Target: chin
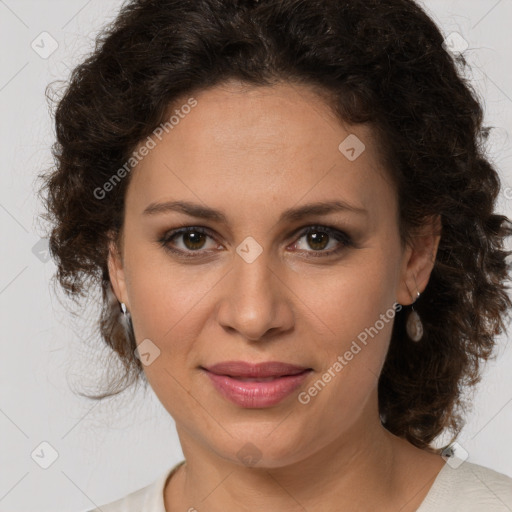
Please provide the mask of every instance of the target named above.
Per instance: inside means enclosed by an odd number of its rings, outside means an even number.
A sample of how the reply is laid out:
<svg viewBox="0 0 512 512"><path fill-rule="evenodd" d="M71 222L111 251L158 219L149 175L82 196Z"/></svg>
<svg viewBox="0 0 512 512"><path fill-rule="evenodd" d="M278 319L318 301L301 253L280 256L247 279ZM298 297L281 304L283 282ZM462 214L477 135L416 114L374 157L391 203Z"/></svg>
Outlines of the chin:
<svg viewBox="0 0 512 512"><path fill-rule="evenodd" d="M210 439L209 443L218 455L231 462L241 466L267 468L279 468L292 464L307 456L310 451L314 451L310 440L300 439L298 435L294 436L290 429L285 427L279 432L280 428L274 424L270 429L263 426L259 428L253 426L250 430L241 428L239 433L234 433L232 429L226 428L234 437L224 438L221 446L215 444L215 440Z"/></svg>

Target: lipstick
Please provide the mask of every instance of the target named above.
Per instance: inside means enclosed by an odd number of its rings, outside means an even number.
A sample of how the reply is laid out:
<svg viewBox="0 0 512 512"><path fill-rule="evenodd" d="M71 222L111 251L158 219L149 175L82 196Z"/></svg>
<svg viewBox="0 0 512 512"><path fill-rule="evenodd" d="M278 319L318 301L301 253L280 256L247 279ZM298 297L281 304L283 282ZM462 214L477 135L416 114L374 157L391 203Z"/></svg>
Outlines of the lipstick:
<svg viewBox="0 0 512 512"><path fill-rule="evenodd" d="M227 361L210 366L202 368L210 379L214 386L220 394L238 406L246 408L264 408L276 405L289 395L306 380L312 369L306 367L275 361L264 362L256 364L240 361Z"/></svg>

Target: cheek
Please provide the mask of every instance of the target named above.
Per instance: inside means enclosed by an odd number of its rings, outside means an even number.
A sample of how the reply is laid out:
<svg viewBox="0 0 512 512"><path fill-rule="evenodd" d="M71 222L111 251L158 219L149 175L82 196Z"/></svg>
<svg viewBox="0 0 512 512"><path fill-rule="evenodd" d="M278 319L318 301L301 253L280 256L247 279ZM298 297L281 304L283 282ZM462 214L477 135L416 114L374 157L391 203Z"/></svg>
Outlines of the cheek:
<svg viewBox="0 0 512 512"><path fill-rule="evenodd" d="M309 331L317 334L311 338L316 341L307 348L310 355L315 354L320 369L313 387L307 390L302 403L307 402L311 405L322 409L322 416L330 416L333 421L339 421L338 411L343 410L356 411L366 400L376 384L388 350L395 314L394 303L396 255L390 254L387 245L380 250L369 250L353 259L350 265L341 266L329 278L304 281L297 293L308 307L304 309L303 316L310 319ZM330 409L331 404L336 404L334 409Z"/></svg>
<svg viewBox="0 0 512 512"><path fill-rule="evenodd" d="M130 298L134 312L133 323L138 343L145 343L146 338L150 340L157 355L149 364L143 366L146 377L155 394L171 416L183 420L189 419L193 423L193 418L204 413L198 404L186 393L191 388L190 383L191 362L199 360L196 353L199 348L196 342L201 336L201 332L204 321L202 310L203 299L213 284L194 279L190 274L185 278L184 273L176 272L176 267L161 265L149 265L147 258L143 264L139 264L134 261L137 271L131 273Z"/></svg>
<svg viewBox="0 0 512 512"><path fill-rule="evenodd" d="M201 317L201 302L215 283L213 279L197 279L190 270L186 273L155 252L133 248L126 261L129 277L128 284L132 318L137 342L151 354L149 364L143 364L144 373L151 386L166 408L173 415L180 406L182 393L190 387L187 380L192 351L198 349L194 343L199 337L204 321Z"/></svg>
<svg viewBox="0 0 512 512"><path fill-rule="evenodd" d="M350 345L352 340L364 339L364 333L377 323L378 337L388 338L391 332L392 320L386 319L384 323L380 320L382 314L392 315L391 309L395 300L396 256L389 253L389 246L365 248L353 252L350 258L335 267L329 272L322 271L308 277L300 276L292 288L300 299L298 303L302 309L301 317L308 319L311 328L323 336L322 344L330 350L345 351Z"/></svg>
<svg viewBox="0 0 512 512"><path fill-rule="evenodd" d="M201 303L215 287L221 275L205 265L179 264L172 260L171 256L167 255L163 248L144 248L142 243L137 247L132 247L127 262L129 281L128 285L132 310L136 312L134 320L134 326L138 332L138 337L152 337L165 343L173 339L181 339L178 333L200 327L196 312L201 309Z"/></svg>

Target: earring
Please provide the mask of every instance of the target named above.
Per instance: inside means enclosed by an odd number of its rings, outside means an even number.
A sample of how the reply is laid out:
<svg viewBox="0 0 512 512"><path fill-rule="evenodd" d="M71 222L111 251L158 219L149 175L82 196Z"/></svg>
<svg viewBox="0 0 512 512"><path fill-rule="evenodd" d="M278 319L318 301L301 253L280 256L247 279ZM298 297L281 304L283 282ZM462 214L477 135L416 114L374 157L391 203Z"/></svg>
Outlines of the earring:
<svg viewBox="0 0 512 512"><path fill-rule="evenodd" d="M407 318L406 325L406 330L407 334L412 341L416 342L420 341L423 336L423 325L420 318L418 313L414 309L413 305L411 303L411 310ZM417 295L413 302L414 303L419 298L420 294L417 288Z"/></svg>
<svg viewBox="0 0 512 512"><path fill-rule="evenodd" d="M125 330L125 332L129 340L132 347L135 347L136 345L133 327L131 316L130 312L128 311L124 302L120 302L121 309L123 314L121 318L121 322Z"/></svg>

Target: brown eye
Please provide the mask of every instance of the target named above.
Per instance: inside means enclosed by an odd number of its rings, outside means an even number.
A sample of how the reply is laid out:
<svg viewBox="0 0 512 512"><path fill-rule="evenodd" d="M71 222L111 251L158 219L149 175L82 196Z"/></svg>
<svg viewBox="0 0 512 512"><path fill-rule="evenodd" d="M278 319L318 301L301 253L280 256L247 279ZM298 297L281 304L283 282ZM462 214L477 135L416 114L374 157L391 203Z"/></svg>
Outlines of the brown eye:
<svg viewBox="0 0 512 512"><path fill-rule="evenodd" d="M204 233L200 233L196 231L189 231L181 234L182 238L184 244L188 249L193 250L201 249L206 239L206 235Z"/></svg>
<svg viewBox="0 0 512 512"><path fill-rule="evenodd" d="M213 238L205 228L191 226L175 230L169 232L159 239L160 244L169 252L180 255L193 257L203 255L209 251L207 250L218 246ZM204 248L207 243L209 238L212 246Z"/></svg>
<svg viewBox="0 0 512 512"><path fill-rule="evenodd" d="M298 240L294 245L294 248L307 253L311 256L315 257L328 256L336 254L346 248L354 245L351 238L343 232L337 229L324 226L311 226L302 232ZM300 241L305 238L305 242Z"/></svg>
<svg viewBox="0 0 512 512"><path fill-rule="evenodd" d="M330 236L325 233L321 232L311 232L306 235L307 237L307 242L310 247L316 250L320 250L325 249L329 241Z"/></svg>

